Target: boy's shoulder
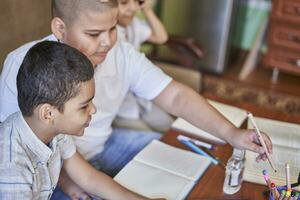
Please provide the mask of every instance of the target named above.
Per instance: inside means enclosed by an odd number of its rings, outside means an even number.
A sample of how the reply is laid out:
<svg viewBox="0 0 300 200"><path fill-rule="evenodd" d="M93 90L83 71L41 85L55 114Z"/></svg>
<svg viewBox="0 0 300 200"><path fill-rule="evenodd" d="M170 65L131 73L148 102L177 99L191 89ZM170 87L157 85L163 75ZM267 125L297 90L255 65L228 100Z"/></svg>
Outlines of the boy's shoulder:
<svg viewBox="0 0 300 200"><path fill-rule="evenodd" d="M116 56L118 58L130 59L132 55L140 55L141 53L137 50L135 48L132 44L126 41L122 41L118 40L111 52L113 52L114 56Z"/></svg>
<svg viewBox="0 0 300 200"><path fill-rule="evenodd" d="M20 122L19 118L20 112L16 112L8 117L4 122L0 124L0 151L2 155L0 159L0 163L12 162L12 160L13 154L17 153L19 157L20 156L25 156L23 155L22 154L22 143L21 138L19 134L18 125L19 127ZM15 152L16 149L19 152Z"/></svg>
<svg viewBox="0 0 300 200"><path fill-rule="evenodd" d="M5 63L7 63L11 61L18 62L22 62L25 56L29 49L37 43L41 41L48 40L55 40L54 34L53 36L52 34L47 36L42 39L29 42L25 44L24 44L11 52L7 55L7 57L5 61Z"/></svg>

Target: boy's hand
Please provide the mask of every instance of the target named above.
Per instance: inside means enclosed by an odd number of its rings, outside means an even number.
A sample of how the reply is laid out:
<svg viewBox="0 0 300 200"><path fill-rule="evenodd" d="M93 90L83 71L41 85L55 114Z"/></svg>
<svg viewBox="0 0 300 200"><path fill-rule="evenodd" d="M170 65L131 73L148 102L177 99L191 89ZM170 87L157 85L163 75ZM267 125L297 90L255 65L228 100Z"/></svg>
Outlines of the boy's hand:
<svg viewBox="0 0 300 200"><path fill-rule="evenodd" d="M263 160L265 161L267 159L264 148L261 146L257 135L254 130L240 129L235 129L233 134L229 134L234 136L227 141L234 147L240 149L246 149L252 151L253 151L259 154L256 159L258 160L256 161ZM263 138L265 142L267 149L270 154L272 153L272 143L270 139L266 133L261 132Z"/></svg>
<svg viewBox="0 0 300 200"><path fill-rule="evenodd" d="M60 179L62 179L63 177L64 180L60 180L60 184L59 185L61 189L62 189L65 194L69 196L71 200L91 200L90 196L81 188L75 183L65 174L65 175L60 177Z"/></svg>
<svg viewBox="0 0 300 200"><path fill-rule="evenodd" d="M140 7L142 11L149 10L149 9L152 10L153 4L154 4L152 0L140 0Z"/></svg>

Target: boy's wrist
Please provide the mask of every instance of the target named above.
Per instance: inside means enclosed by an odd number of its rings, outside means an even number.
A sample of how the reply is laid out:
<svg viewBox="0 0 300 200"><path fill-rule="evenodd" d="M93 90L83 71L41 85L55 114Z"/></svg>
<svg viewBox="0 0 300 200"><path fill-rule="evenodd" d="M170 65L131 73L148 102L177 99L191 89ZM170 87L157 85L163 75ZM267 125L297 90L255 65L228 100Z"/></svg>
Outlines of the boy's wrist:
<svg viewBox="0 0 300 200"><path fill-rule="evenodd" d="M145 15L147 13L153 12L152 8L150 7L142 7L141 9L143 13L144 11Z"/></svg>

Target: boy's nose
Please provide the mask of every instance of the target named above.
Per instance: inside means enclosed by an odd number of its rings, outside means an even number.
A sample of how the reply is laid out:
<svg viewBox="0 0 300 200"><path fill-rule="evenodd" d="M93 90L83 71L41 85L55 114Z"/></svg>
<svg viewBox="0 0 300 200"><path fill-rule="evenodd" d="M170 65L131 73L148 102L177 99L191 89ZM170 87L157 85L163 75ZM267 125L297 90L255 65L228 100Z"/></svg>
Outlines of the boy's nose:
<svg viewBox="0 0 300 200"><path fill-rule="evenodd" d="M92 115L96 113L97 111L97 109L95 105L93 104L95 103L91 103L91 107L90 114Z"/></svg>
<svg viewBox="0 0 300 200"><path fill-rule="evenodd" d="M111 44L110 34L108 33L103 33L101 38L100 41L100 46L105 47L106 46L110 46Z"/></svg>

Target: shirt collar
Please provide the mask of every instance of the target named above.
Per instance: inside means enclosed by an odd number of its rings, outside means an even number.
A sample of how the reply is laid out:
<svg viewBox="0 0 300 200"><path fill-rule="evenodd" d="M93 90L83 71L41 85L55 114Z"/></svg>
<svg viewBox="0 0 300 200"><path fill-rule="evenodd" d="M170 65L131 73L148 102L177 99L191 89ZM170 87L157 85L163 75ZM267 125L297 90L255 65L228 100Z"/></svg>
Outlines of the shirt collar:
<svg viewBox="0 0 300 200"><path fill-rule="evenodd" d="M116 75L117 71L117 56L116 49L119 44L119 42L118 40L109 52L108 52L107 56L104 61L100 64L98 64L95 70L95 74L98 73L99 73L99 76L104 77L111 77Z"/></svg>
<svg viewBox="0 0 300 200"><path fill-rule="evenodd" d="M16 129L17 129L19 133L23 143L29 148L31 152L33 152L38 160L44 163L46 163L49 159L51 155L56 149L56 142L57 144L56 138L54 138L49 146L51 146L51 148L50 148L39 139L33 132L24 119L21 113L19 112L16 118Z"/></svg>

